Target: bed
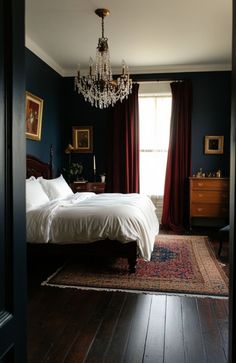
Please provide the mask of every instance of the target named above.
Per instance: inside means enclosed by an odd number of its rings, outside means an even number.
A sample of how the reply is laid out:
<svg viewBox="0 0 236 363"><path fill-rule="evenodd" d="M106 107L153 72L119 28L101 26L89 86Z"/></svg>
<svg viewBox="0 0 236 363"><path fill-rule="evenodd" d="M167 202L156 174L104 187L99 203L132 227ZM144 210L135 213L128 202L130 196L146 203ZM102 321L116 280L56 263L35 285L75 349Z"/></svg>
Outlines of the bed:
<svg viewBox="0 0 236 363"><path fill-rule="evenodd" d="M89 192L85 193L74 193L62 198L55 198L55 195L43 204L33 208L27 208L27 241L31 248L37 247L64 251L69 249L74 250L76 247L76 253L94 256L105 253L112 256L120 256L128 258L129 273L135 272L136 259L138 255L146 260L150 259L156 235L158 234L159 226L154 206L148 197L133 193L134 194L109 193L97 194ZM47 195L51 196L50 191L47 187L60 181L62 177L52 179L52 163L47 164L33 156L27 155L27 182L31 183L30 178L36 177L42 185Z"/></svg>

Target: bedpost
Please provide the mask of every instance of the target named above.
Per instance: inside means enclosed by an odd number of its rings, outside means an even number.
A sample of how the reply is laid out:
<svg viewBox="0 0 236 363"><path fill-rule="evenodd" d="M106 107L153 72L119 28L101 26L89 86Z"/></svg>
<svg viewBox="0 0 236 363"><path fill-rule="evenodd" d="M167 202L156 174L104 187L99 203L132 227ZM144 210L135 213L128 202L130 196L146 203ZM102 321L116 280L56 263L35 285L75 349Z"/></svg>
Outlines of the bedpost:
<svg viewBox="0 0 236 363"><path fill-rule="evenodd" d="M127 253L129 269L129 273L134 273L136 272L137 254L137 244L134 240L134 242L130 242L126 245L127 249Z"/></svg>
<svg viewBox="0 0 236 363"><path fill-rule="evenodd" d="M49 163L51 172L51 178L53 178L53 146L51 143L50 148L50 156L49 161L50 159Z"/></svg>

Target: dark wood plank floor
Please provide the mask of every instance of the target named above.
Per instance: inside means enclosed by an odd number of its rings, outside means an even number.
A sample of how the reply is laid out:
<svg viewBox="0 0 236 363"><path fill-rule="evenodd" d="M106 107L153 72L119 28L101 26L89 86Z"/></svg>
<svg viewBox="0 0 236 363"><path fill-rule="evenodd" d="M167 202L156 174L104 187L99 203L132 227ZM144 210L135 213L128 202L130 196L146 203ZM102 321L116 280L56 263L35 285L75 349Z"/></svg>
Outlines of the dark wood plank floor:
<svg viewBox="0 0 236 363"><path fill-rule="evenodd" d="M59 363L64 362L69 363L92 362L121 363L119 362L136 363L142 362L149 363L204 363L208 362L221 363L227 363L228 343L228 299L204 298L161 294L157 295L127 293L107 291L91 291L45 287L40 287L40 281L44 280L62 261L47 262L47 260L29 267L29 287L28 324L28 363L35 363L48 362Z"/></svg>
<svg viewBox="0 0 236 363"><path fill-rule="evenodd" d="M227 362L228 326L228 300L179 296L138 294L130 293L90 291L44 287L38 287L31 296L29 300L28 339L28 362L32 363L43 362L107 362L111 363L120 362L136 363L140 362L189 363L197 362L202 363L207 362L222 363Z"/></svg>
<svg viewBox="0 0 236 363"><path fill-rule="evenodd" d="M228 303L226 299L197 298L193 297L137 294L129 293L88 291L42 287L29 303L29 328L28 351L28 362L71 362L104 362L115 363L121 362L136 363L141 362L190 363L197 362L202 363L207 362L222 363L227 362L228 308Z"/></svg>

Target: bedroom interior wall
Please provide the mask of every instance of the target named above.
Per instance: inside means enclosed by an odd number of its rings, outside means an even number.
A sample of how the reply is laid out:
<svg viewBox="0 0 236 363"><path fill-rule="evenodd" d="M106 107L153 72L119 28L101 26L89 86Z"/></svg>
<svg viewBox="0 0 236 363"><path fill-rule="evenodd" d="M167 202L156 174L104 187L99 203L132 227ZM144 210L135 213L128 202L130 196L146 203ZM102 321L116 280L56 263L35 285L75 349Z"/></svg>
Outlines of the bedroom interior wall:
<svg viewBox="0 0 236 363"><path fill-rule="evenodd" d="M140 75L136 75L135 78L137 81L163 80L167 79L172 80L179 80L190 79L192 82L193 95L192 116L192 174L196 173L201 168L207 172L216 172L219 168L222 172L222 176L229 176L230 139L230 126L231 104L231 71L220 71L218 72L199 72L179 73ZM214 136L222 134L225 138L223 155L208 155L204 154L204 136L210 135Z"/></svg>
<svg viewBox="0 0 236 363"><path fill-rule="evenodd" d="M63 146L64 150L67 144L72 142L72 126L93 126L93 153L71 153L71 162L82 162L83 166L83 177L87 180L92 181L94 180L93 169L93 155L95 155L96 161L96 180L100 182L100 174L107 171L108 153L108 139L110 134L109 130L111 123L113 109L111 108L101 110L91 106L89 103L84 101L83 97L74 91L74 79L71 77L67 77L63 79L63 97L66 103L65 114L65 120L63 126ZM68 163L67 157L64 153L64 166Z"/></svg>
<svg viewBox="0 0 236 363"><path fill-rule="evenodd" d="M55 157L54 156L56 174L58 174L68 162L67 155L63 152L68 144L72 142L72 126L83 125L93 125L93 153L89 154L75 153L71 155L72 162L81 161L84 167L83 175L87 180L93 181L93 155L96 155L97 173L97 181L101 172L106 172L108 155L108 140L110 132L112 113L112 108L101 110L93 107L74 91L74 81L72 77L62 77L26 48L26 90L44 99L44 106L42 128L42 138L40 142L27 139L27 153L37 156L43 160L48 162L50 144L53 144ZM133 80L138 81L191 79L193 86L192 138L192 173L196 172L201 168L207 172L213 172L220 168L224 177L229 175L230 126L231 72L226 70L219 72L203 72L181 73L132 75ZM204 135L225 135L224 155L204 155Z"/></svg>
<svg viewBox="0 0 236 363"><path fill-rule="evenodd" d="M201 168L207 172L214 172L220 169L223 176L229 176L230 138L231 76L231 71L223 71L219 72L204 72L138 75L132 75L133 80L137 81L170 80L178 80L191 79L193 87L192 133L192 173L196 173ZM84 101L82 96L77 94L74 90L73 83L73 78L69 77L63 79L64 98L67 104L65 117L63 139L64 145L72 141L71 134L71 129L73 125L93 125L94 129L94 149L98 166L98 173L106 169L106 162L107 156L106 143L109 128L111 123L112 109L101 110L90 106L89 103ZM204 135L224 135L225 139L224 152L222 155L204 155ZM92 181L92 156L88 154L78 154L73 156L77 159L84 161L88 170L88 178Z"/></svg>
<svg viewBox="0 0 236 363"><path fill-rule="evenodd" d="M207 172L216 172L219 168L222 172L222 176L226 176L229 177L230 159L230 130L231 108L231 72L213 72L211 73L203 74L193 76L193 84L194 88L193 103L192 132L192 170L193 174L201 168ZM209 135L224 135L224 153L222 154L214 155L204 154L204 136Z"/></svg>
<svg viewBox="0 0 236 363"><path fill-rule="evenodd" d="M63 111L62 88L62 77L49 66L28 49L25 47L26 81L26 91L27 91L43 99L44 103L43 108L42 126L41 141L26 139L26 153L37 157L45 162L49 162L50 145L53 144L54 162L54 175L58 176L61 171L62 165L62 133Z"/></svg>

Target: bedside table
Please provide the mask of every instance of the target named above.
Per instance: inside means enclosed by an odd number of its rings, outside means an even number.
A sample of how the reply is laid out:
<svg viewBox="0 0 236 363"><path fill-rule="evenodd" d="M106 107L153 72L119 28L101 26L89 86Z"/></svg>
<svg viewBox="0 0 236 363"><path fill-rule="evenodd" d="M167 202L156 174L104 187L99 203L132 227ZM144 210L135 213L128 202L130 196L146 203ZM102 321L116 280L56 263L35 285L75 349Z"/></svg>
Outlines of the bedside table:
<svg viewBox="0 0 236 363"><path fill-rule="evenodd" d="M77 181L79 182L74 182L70 185L74 193L79 192L93 192L97 194L106 192L105 191L105 189L106 183L98 182L81 182Z"/></svg>

